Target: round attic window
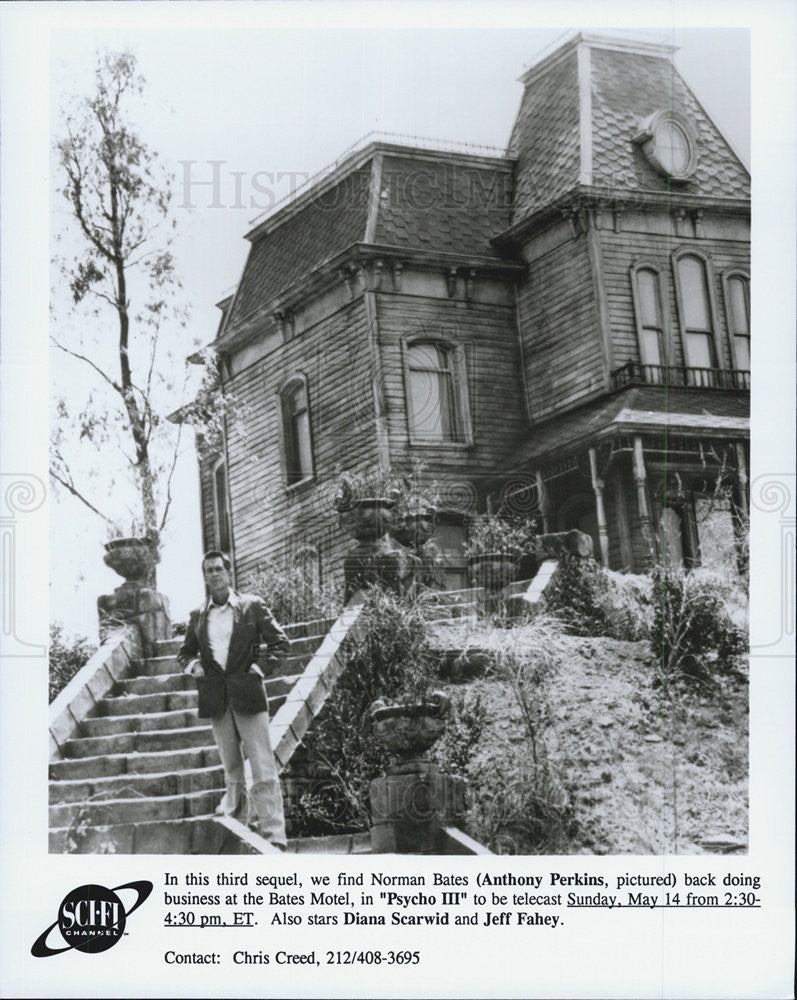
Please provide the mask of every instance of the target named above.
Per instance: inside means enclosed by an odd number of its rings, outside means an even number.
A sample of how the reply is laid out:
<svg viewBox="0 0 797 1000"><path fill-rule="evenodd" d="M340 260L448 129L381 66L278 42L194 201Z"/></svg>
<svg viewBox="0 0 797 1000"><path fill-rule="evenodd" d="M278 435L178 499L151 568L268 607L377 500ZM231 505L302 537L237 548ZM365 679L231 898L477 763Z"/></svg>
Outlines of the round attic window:
<svg viewBox="0 0 797 1000"><path fill-rule="evenodd" d="M695 170L697 163L697 135L695 127L687 117L679 112L668 110L663 110L654 113L641 123L640 130L634 140L640 145L645 156L656 169L673 180L686 180Z"/></svg>

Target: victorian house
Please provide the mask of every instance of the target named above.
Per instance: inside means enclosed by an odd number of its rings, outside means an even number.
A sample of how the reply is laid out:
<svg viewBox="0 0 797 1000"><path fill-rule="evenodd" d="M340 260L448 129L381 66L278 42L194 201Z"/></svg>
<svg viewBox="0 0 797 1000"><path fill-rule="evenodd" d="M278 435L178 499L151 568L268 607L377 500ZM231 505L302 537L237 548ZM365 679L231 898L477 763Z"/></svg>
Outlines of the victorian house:
<svg viewBox="0 0 797 1000"><path fill-rule="evenodd" d="M535 513L545 531L579 528L593 536L597 558L614 569L640 570L661 555L692 566L710 560L721 539L734 536L747 505L750 342L750 195L748 171L676 71L668 46L614 40L582 32L525 72L520 107L505 155L483 156L376 141L359 149L249 231L250 252L235 293L220 303L222 318L213 346L221 360L222 388L246 408L246 433L229 427L222 452L200 459L204 545L231 551L238 580L270 563L300 560L322 577L339 572L350 540L340 531L331 501L337 472L389 468L405 474L420 466L443 486L437 539L446 556L450 586L465 583L462 550L470 512L487 504Z"/></svg>

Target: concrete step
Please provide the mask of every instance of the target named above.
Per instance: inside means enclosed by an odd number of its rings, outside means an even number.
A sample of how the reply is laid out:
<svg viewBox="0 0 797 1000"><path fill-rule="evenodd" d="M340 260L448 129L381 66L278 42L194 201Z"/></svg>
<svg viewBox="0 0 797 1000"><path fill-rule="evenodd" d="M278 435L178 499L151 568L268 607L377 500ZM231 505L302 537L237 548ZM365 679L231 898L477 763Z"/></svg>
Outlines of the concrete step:
<svg viewBox="0 0 797 1000"><path fill-rule="evenodd" d="M68 827L50 829L49 852L55 854L71 853L88 854L120 854L233 855L257 853L233 835L210 815L179 819L105 825L78 830Z"/></svg>
<svg viewBox="0 0 797 1000"><path fill-rule="evenodd" d="M149 677L136 677L121 682L117 691L110 698L103 700L108 702L107 714L131 714L124 710L121 699L133 696L161 695L168 698L165 704L166 708L176 708L183 704L180 700L174 701L168 696L182 693L191 695L192 699L186 700L185 705L190 706L196 705L196 686L192 677L182 674L174 674ZM287 694L301 674L297 673L282 673L266 679L266 689L269 697ZM145 710L148 703L142 701L140 709ZM162 706L154 710L166 710ZM118 709L113 707L118 701Z"/></svg>
<svg viewBox="0 0 797 1000"><path fill-rule="evenodd" d="M291 639L290 644L290 656L304 654L308 654L312 656L321 644L325 636L321 635L315 635L311 636L297 637Z"/></svg>
<svg viewBox="0 0 797 1000"><path fill-rule="evenodd" d="M153 677L168 674L176 674L184 672L173 655L165 655L163 656L152 657L139 661L137 677Z"/></svg>
<svg viewBox="0 0 797 1000"><path fill-rule="evenodd" d="M189 675L182 673L175 673L152 676L138 676L122 681L116 693L119 697L124 694L135 695L162 694L183 691L195 691L194 681Z"/></svg>
<svg viewBox="0 0 797 1000"><path fill-rule="evenodd" d="M196 690L184 690L171 692L137 695L123 692L113 697L104 698L97 703L96 712L97 716L119 716L149 713L170 712L196 709L198 698Z"/></svg>
<svg viewBox="0 0 797 1000"><path fill-rule="evenodd" d="M122 799L137 796L151 797L156 796L171 796L213 789L224 789L223 767L218 765L214 767L198 768L182 768L179 772L165 771L154 773L129 773L113 776L54 781L50 783L50 804L83 802L96 796L101 796L105 799Z"/></svg>
<svg viewBox="0 0 797 1000"><path fill-rule="evenodd" d="M287 852L298 854L319 854L330 855L371 854L371 837L369 832L351 834L338 834L326 836L298 838L290 838L287 843Z"/></svg>
<svg viewBox="0 0 797 1000"><path fill-rule="evenodd" d="M326 618L300 623L293 623L282 627L290 639L309 636L325 636L335 622L336 618ZM160 655L176 655L184 641L184 637L178 637L173 639L158 641L158 651Z"/></svg>
<svg viewBox="0 0 797 1000"><path fill-rule="evenodd" d="M292 653L281 658L267 661L264 659L260 664L265 673L277 676L288 674L300 673L313 656L311 651L300 652ZM137 673L137 678L152 678L167 675L174 675L183 674L183 670L173 656L161 656L150 658L140 661Z"/></svg>
<svg viewBox="0 0 797 1000"><path fill-rule="evenodd" d="M50 762L49 773L51 781L86 779L97 779L135 774L145 774L211 767L220 764L219 753L211 738L211 744L187 749L171 749L153 753L107 754Z"/></svg>
<svg viewBox="0 0 797 1000"><path fill-rule="evenodd" d="M158 731L116 734L118 735L70 739L64 744L64 756L70 758L91 757L103 754L119 754L148 753L163 750L186 749L192 747L204 747L213 745L214 741L210 725L206 723L187 728Z"/></svg>
<svg viewBox="0 0 797 1000"><path fill-rule="evenodd" d="M207 725L207 721L199 719L194 709L166 712L152 712L144 714L110 715L84 719L80 726L81 737L115 736L126 733L138 733L168 730L181 730L191 726Z"/></svg>
<svg viewBox="0 0 797 1000"><path fill-rule="evenodd" d="M223 795L221 788L190 793L156 797L136 796L125 798L63 803L49 806L51 828L68 827L75 822L92 827L114 824L120 824L184 818L212 813Z"/></svg>

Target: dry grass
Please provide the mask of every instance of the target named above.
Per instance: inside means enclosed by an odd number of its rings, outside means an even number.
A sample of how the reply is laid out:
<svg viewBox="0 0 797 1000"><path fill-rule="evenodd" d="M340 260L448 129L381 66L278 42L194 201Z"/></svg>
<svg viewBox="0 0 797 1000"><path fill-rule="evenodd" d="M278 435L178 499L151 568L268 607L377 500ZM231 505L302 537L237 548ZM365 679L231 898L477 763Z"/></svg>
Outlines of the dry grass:
<svg viewBox="0 0 797 1000"><path fill-rule="evenodd" d="M539 622L508 630L464 622L438 628L437 643L450 648L459 644L493 651L498 667L465 687L482 702L484 714L482 730L467 768L472 793L471 833L484 836L507 800L520 812L514 825L504 816L503 831L492 829L496 849L523 853L608 854L697 854L720 850L747 849L748 692L743 663L732 675L722 677L711 690L673 691L667 700L662 695L647 643L563 635L552 621ZM553 808L549 829L538 823L536 799L519 794L517 781L508 790L499 786L512 769L543 787ZM523 689L535 697L524 705L506 662L526 673ZM529 710L536 726L537 770L529 729Z"/></svg>

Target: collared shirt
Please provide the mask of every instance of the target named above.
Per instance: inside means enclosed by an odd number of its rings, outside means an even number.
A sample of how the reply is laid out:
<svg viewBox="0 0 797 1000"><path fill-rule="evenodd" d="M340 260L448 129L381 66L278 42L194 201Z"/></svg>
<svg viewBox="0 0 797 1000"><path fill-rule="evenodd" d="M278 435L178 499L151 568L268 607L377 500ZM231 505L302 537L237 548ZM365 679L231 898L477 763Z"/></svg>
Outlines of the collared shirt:
<svg viewBox="0 0 797 1000"><path fill-rule="evenodd" d="M238 600L237 595L230 591L227 601L222 605L214 604L212 597L208 599L207 629L208 635L208 641L215 661L225 670L226 666L234 618L234 606Z"/></svg>

